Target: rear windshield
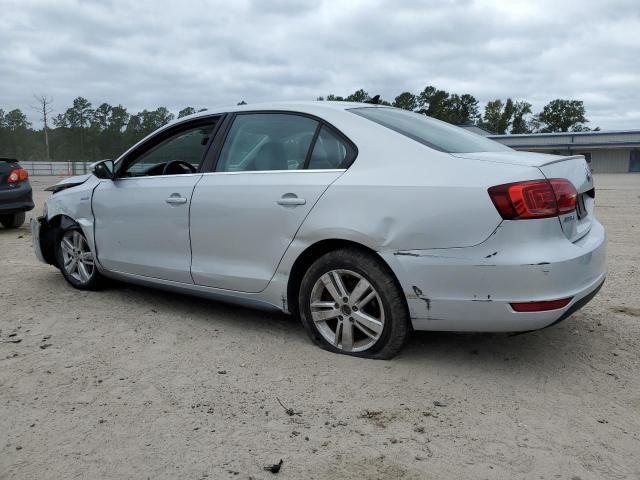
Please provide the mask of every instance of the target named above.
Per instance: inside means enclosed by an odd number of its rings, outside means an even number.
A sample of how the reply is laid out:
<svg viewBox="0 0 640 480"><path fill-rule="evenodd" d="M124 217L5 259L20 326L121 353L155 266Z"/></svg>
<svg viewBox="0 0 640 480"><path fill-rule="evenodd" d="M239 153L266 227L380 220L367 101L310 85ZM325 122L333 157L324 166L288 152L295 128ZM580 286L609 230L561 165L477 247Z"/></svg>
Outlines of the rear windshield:
<svg viewBox="0 0 640 480"><path fill-rule="evenodd" d="M349 109L349 111L397 132L427 146L437 150L449 153L494 152L512 150L501 144L447 123L427 116L395 108L373 107Z"/></svg>

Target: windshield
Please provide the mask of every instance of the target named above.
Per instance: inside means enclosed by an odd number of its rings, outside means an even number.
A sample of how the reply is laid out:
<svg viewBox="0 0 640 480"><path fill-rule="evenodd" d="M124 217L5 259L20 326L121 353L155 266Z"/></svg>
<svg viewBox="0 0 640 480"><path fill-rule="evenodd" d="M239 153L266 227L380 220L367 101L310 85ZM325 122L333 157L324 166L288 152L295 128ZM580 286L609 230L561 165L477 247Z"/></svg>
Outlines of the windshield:
<svg viewBox="0 0 640 480"><path fill-rule="evenodd" d="M437 150L449 153L494 152L510 150L510 148L481 136L439 120L423 115L395 108L375 107L365 107L361 108L349 109L349 111L397 132L429 147Z"/></svg>

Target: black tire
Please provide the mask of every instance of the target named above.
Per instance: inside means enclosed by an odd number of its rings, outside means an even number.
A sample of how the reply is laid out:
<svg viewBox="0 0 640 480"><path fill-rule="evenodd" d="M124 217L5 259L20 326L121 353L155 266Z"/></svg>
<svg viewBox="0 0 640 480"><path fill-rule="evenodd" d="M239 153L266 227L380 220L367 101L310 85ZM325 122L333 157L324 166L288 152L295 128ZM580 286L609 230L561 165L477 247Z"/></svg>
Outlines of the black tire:
<svg viewBox="0 0 640 480"><path fill-rule="evenodd" d="M26 216L25 212L19 212L19 213L0 215L0 222L4 228L9 229L14 229L19 227L24 224Z"/></svg>
<svg viewBox="0 0 640 480"><path fill-rule="evenodd" d="M92 252L93 266L91 273L85 281L79 271L77 276L67 271L65 265L62 242L67 234L73 235L74 233L79 235L84 243L83 245L90 251L90 248L81 228L77 225L73 225L65 228L60 228L56 236L56 259L58 267L66 281L76 289L85 290L100 290L104 285L105 279L98 270L95 264L95 259Z"/></svg>
<svg viewBox="0 0 640 480"><path fill-rule="evenodd" d="M373 359L389 359L396 355L402 348L410 331L410 319L404 295L392 273L382 261L366 251L355 248L346 248L327 253L316 260L308 269L303 277L299 290L298 303L301 321L314 343L332 352ZM374 344L362 351L346 351L329 342L323 335L314 321L311 310L312 293L316 284L324 274L337 270L356 273L368 282L378 295L375 300L377 310L381 307L384 313L384 321L381 334ZM352 332L356 332L362 336L362 331L352 326ZM364 341L375 341L364 336ZM335 336L338 337L336 325ZM331 303L331 299L326 303Z"/></svg>

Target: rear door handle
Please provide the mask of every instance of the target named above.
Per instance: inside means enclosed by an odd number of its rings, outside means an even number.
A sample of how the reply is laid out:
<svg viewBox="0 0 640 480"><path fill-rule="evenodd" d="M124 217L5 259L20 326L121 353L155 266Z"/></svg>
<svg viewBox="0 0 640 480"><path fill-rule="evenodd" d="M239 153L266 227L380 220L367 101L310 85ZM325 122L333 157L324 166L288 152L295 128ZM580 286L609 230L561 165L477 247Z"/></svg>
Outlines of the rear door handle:
<svg viewBox="0 0 640 480"><path fill-rule="evenodd" d="M177 193L173 193L166 199L166 203L173 205L176 205L183 204L187 203L187 199L179 194Z"/></svg>
<svg viewBox="0 0 640 480"><path fill-rule="evenodd" d="M297 195L292 193L287 193L282 196L277 202L280 206L292 206L305 205L307 200L297 197Z"/></svg>

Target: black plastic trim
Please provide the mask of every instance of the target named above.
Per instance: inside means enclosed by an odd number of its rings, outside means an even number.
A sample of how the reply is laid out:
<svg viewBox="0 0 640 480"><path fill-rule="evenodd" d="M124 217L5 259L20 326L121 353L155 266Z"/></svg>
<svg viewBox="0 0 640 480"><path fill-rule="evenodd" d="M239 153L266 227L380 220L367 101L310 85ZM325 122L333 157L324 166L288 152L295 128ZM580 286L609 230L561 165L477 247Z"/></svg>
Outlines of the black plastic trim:
<svg viewBox="0 0 640 480"><path fill-rule="evenodd" d="M317 140L321 131L323 127L323 123L318 123L315 131L309 146L303 165L303 170L308 169L309 164L314 151Z"/></svg>
<svg viewBox="0 0 640 480"><path fill-rule="evenodd" d="M603 279L601 283L590 293L573 304L567 311L562 314L562 316L555 321L543 328L548 328L557 324L561 322L583 307L592 300L602 287L604 284L606 279Z"/></svg>

